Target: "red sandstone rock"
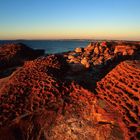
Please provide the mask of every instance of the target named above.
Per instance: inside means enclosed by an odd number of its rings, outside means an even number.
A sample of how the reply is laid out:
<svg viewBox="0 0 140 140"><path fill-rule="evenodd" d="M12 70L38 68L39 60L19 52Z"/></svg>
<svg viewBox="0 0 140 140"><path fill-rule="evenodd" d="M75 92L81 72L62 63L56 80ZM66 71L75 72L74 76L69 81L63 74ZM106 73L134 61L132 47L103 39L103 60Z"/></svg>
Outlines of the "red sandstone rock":
<svg viewBox="0 0 140 140"><path fill-rule="evenodd" d="M103 44L97 43L93 49L93 44L90 52L85 50L83 53L74 54L74 58L78 60L78 64L68 64L65 58L61 55L52 55L25 62L23 67L13 73L4 84L0 88L0 138L3 140L9 140L10 138L13 140L28 140L32 139L36 140L47 139L53 140L56 139L60 140L64 139L89 140L95 139L103 140L107 139L119 140L138 139L140 135L139 122L140 110L139 106L140 94L139 84L140 74L140 61L125 61L120 64L113 70L104 77L101 81L97 83L96 93L91 87L90 91L85 88L95 85L94 78L97 73L91 76L89 70L87 73L81 72L81 64L79 63L85 56L87 60L81 63L85 65L90 62L94 61L101 65L107 60L113 58L114 47ZM79 76L82 83L77 83L67 78L69 72L75 76L75 79ZM97 74L102 74L105 69L101 70L96 66L92 68L99 73ZM99 49L97 55L94 55L94 50L95 48ZM75 69L78 74L74 75Z"/></svg>
<svg viewBox="0 0 140 140"><path fill-rule="evenodd" d="M103 47L107 47L107 42L105 40L103 43L102 41L100 45Z"/></svg>
<svg viewBox="0 0 140 140"><path fill-rule="evenodd" d="M82 48L76 48L75 51L77 53L82 53Z"/></svg>
<svg viewBox="0 0 140 140"><path fill-rule="evenodd" d="M139 139L140 133L140 128L139 130L140 123L139 119L140 115L140 83L140 61L125 61L121 63L109 73L100 81L102 82L98 82L97 87L98 96L105 100L116 110L121 114L120 117L121 118L123 123L121 123L123 130L125 134L125 138L126 140L131 139Z"/></svg>
<svg viewBox="0 0 140 140"><path fill-rule="evenodd" d="M93 42L91 42L88 46L83 49L87 52L92 52L94 50L94 46L95 47Z"/></svg>
<svg viewBox="0 0 140 140"><path fill-rule="evenodd" d="M32 59L44 54L44 51L38 50L36 51L30 48L23 44L19 43L20 44L5 44L0 46L0 70L10 67L11 67L23 64L23 61L26 60Z"/></svg>
<svg viewBox="0 0 140 140"><path fill-rule="evenodd" d="M118 125L113 127L113 123L117 123L116 118L113 113L107 113L104 108L99 106L96 99L95 95L74 82L68 82L63 79L64 77L63 73L67 71L68 66L64 59L61 55L51 55L53 56L44 57L37 59L33 61L26 62L24 66L18 71L10 77L9 81L0 89L0 123L0 134L2 139L8 140L9 136L13 139L18 140L33 139L37 140L44 139L94 139L102 139L115 138L111 133L112 131L121 133L122 131ZM120 135L115 137L116 140L122 139L124 135ZM109 119L106 117L110 114L112 117ZM5 135L5 133L9 133L9 135ZM61 74L61 77L57 76Z"/></svg>
<svg viewBox="0 0 140 140"><path fill-rule="evenodd" d="M81 60L81 64L82 64L87 68L91 67L90 66L90 65L86 57L85 57Z"/></svg>
<svg viewBox="0 0 140 140"><path fill-rule="evenodd" d="M123 55L133 55L135 53L136 47L137 46L130 46L126 45L128 46L120 45L116 45L118 46L115 46L114 54L115 52L115 54L120 53Z"/></svg>

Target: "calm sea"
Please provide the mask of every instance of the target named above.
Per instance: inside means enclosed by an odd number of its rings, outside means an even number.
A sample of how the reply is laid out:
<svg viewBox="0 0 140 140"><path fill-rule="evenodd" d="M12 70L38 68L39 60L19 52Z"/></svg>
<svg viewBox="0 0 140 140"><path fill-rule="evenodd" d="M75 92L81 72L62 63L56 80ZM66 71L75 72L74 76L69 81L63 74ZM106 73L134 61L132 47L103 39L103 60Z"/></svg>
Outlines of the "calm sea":
<svg viewBox="0 0 140 140"><path fill-rule="evenodd" d="M37 49L44 49L45 51L45 53L57 53L71 51L78 47L84 47L88 45L91 41L92 40L18 40L12 41L14 40L10 41L12 40L2 40L1 39L0 44L9 43L23 43L32 48Z"/></svg>

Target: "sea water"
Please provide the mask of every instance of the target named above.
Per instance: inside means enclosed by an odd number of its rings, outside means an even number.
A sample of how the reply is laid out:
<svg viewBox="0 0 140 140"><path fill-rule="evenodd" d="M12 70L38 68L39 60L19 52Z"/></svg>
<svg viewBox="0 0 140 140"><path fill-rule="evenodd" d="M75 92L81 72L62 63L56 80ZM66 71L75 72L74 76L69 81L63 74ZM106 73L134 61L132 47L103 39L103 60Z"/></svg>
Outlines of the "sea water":
<svg viewBox="0 0 140 140"><path fill-rule="evenodd" d="M46 54L51 54L64 52L71 51L78 47L82 47L83 48L87 46L91 41L92 40L2 40L1 39L0 44L11 43L23 43L28 46L34 49L44 49Z"/></svg>

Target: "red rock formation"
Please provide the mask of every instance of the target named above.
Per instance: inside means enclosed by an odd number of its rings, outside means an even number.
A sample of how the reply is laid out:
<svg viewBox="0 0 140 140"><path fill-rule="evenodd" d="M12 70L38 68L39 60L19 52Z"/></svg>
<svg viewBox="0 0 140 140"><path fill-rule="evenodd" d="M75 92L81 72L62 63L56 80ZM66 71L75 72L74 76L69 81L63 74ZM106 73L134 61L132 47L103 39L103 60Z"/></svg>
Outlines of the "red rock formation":
<svg viewBox="0 0 140 140"><path fill-rule="evenodd" d="M7 117L1 118L3 123L4 121L14 119L15 117L28 112L30 109L30 111L35 110L36 107L43 106L45 102L45 100L49 100L49 102L51 102L51 98L53 98L53 92L55 92L55 94L59 94L61 90L59 86L58 87L59 80L57 80L54 76L55 74L56 78L63 71L66 66L62 68L60 67L65 64L60 60L62 60L61 56L50 56L48 57L25 63L25 65L16 73L10 78L7 84L0 90L1 99L1 110L2 108L1 114L5 115L4 114L4 113L7 109L9 112ZM42 96L46 94L44 93L48 94L48 97L44 98ZM13 105L12 105L13 103L18 105L19 106ZM41 103L38 102L42 99ZM39 97L35 96L39 94ZM28 104L29 101L32 104ZM59 88L57 90L56 86L57 87ZM24 105L24 109L22 108ZM6 100L6 105L5 103ZM28 110L27 112L25 111Z"/></svg>
<svg viewBox="0 0 140 140"><path fill-rule="evenodd" d="M90 66L90 65L86 57L85 57L81 60L81 64L85 66L87 68L91 67Z"/></svg>
<svg viewBox="0 0 140 140"><path fill-rule="evenodd" d="M108 42L105 41L101 42L100 46L101 45L103 47L107 47L107 43Z"/></svg>
<svg viewBox="0 0 140 140"><path fill-rule="evenodd" d="M39 56L44 54L44 53L43 49L42 52L40 49L40 51L38 50L36 51L30 48L23 44L19 43L20 44L5 44L0 46L0 70L10 67L16 66L24 63L22 62L25 60L36 58Z"/></svg>
<svg viewBox="0 0 140 140"><path fill-rule="evenodd" d="M125 61L121 63L109 73L100 81L102 82L98 82L97 87L98 96L105 100L116 110L121 114L120 117L122 119L123 123L121 123L123 129L125 133L125 138L126 140L131 139L139 139L140 137L140 91L140 61Z"/></svg>
<svg viewBox="0 0 140 140"><path fill-rule="evenodd" d="M114 54L115 52L115 54L119 53L123 55L134 55L135 52L137 48L135 47L137 46L123 45L119 45L115 46Z"/></svg>
<svg viewBox="0 0 140 140"><path fill-rule="evenodd" d="M73 82L68 82L63 79L64 75L63 74L68 68L67 64L61 55L54 55L46 57L40 58L33 61L26 62L24 66L13 75L11 76L9 80L0 90L0 135L2 140L7 140L11 138L14 140L23 140L32 139L36 140L45 139L59 139L57 140L66 139L107 139L112 138L118 140L123 138L123 134L121 134L122 131L119 126L114 125L118 121L114 115L113 116L114 112L107 113L107 112L103 106L99 105L94 94L77 84ZM120 133L121 135L116 136L111 132ZM9 133L9 136L4 134Z"/></svg>
<svg viewBox="0 0 140 140"><path fill-rule="evenodd" d="M110 139L115 140L119 140L138 139L140 136L139 120L140 114L140 106L139 102L140 98L140 61L125 61L121 63L109 73L99 82L97 84L97 88L95 93L95 81L99 80L102 76L98 75L104 75L105 69L103 63L109 59L114 58L114 46L110 46L110 44L104 42L100 43L92 44L81 53L72 52L63 58L63 55L53 55L38 58L32 61L26 61L22 67L17 70L10 76L9 76L7 81L0 86L0 139L5 140L13 139L14 140L31 140L29 139L39 140L43 139L52 140L56 139L60 140L64 139L89 140L97 139L102 140L106 140ZM90 69L85 69L81 63L81 60L86 57L86 61L82 62L84 64L90 64ZM72 64L68 59L69 65L66 61L67 57L69 60L73 59ZM97 64L91 65L95 60ZM98 67L99 63L102 67ZM71 81L75 79L75 82ZM106 66L111 66L111 64Z"/></svg>
<svg viewBox="0 0 140 140"><path fill-rule="evenodd" d="M83 49L87 52L92 52L93 51L95 47L95 43L91 42L88 46Z"/></svg>
<svg viewBox="0 0 140 140"><path fill-rule="evenodd" d="M77 53L82 53L83 51L83 49L81 48L76 48L75 51Z"/></svg>

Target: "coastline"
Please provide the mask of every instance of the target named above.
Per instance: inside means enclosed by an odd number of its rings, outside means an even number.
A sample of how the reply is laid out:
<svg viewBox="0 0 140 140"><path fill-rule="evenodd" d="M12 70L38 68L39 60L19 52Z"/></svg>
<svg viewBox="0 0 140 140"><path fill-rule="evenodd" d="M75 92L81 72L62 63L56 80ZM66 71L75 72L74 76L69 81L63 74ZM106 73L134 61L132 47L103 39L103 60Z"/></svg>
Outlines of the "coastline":
<svg viewBox="0 0 140 140"><path fill-rule="evenodd" d="M2 111L0 115L0 135L7 140L9 136L3 135L7 132L10 132L11 137L18 139L13 131L18 129L18 134L22 139L26 139L28 134L29 136L35 139L41 139L43 134L44 139L53 139L57 138L61 139L70 137L79 139L90 138L100 139L109 138L115 138L116 140L127 139L134 137L139 138L140 131L138 127L139 123L138 119L139 113L139 105L136 103L140 100L138 83L139 79L140 69L135 66L140 66L140 44L136 42L107 42L93 42L84 48L76 48L75 50L63 53L44 55L43 51L39 51L35 52L33 49L29 49L25 44L12 44L1 49L0 51L5 52L5 56L1 53L0 59L4 62L0 63L1 67L0 71L6 71L14 66L21 66L17 69L13 69L13 74L9 73L8 76L2 75L8 78L0 88L0 95L1 101L0 108ZM118 86L122 91L121 86L125 88L125 92L119 91ZM133 87L129 87L128 83L135 83ZM135 136L131 130L132 129L136 129ZM136 79L131 78L132 74ZM136 107L136 111L131 110ZM28 131L28 127L33 130ZM38 132L33 131L37 128ZM124 78L126 81L121 82ZM115 90L114 90L109 86L112 86ZM115 110L113 109L117 106Z"/></svg>

